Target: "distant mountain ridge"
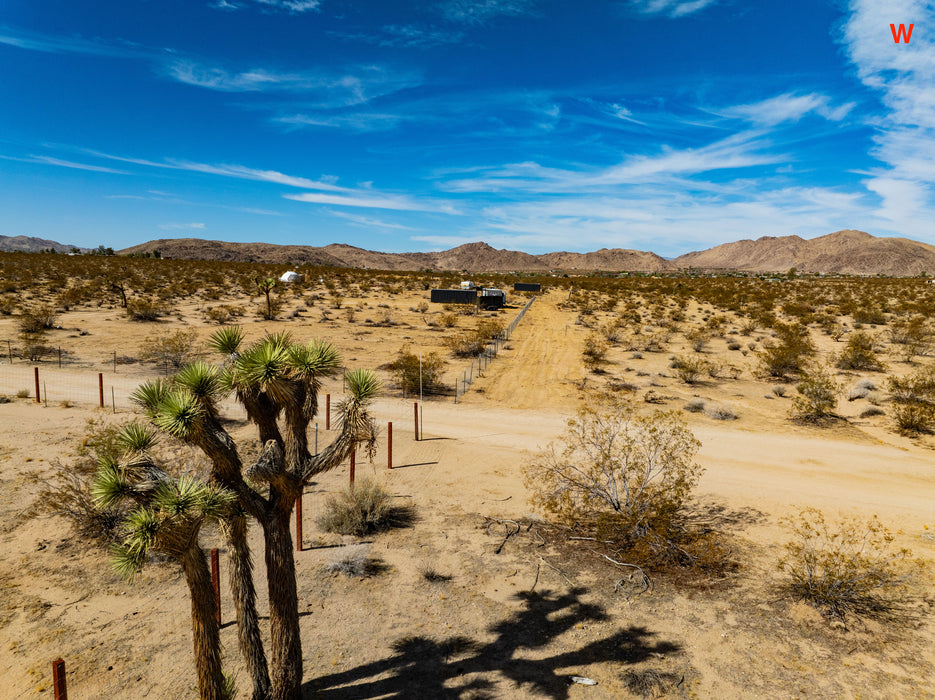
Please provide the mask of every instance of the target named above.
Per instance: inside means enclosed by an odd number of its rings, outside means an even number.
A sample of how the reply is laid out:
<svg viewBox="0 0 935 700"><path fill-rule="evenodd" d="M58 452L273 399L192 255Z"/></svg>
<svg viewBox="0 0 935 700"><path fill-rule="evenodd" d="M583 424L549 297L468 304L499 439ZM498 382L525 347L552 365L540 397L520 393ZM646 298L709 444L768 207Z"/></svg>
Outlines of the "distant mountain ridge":
<svg viewBox="0 0 935 700"><path fill-rule="evenodd" d="M52 249L58 252L66 253L77 247L72 245L64 244L54 241L40 238L24 236L4 236L0 235L0 251L11 252L38 252L42 250ZM79 251L84 252L87 250L79 247Z"/></svg>
<svg viewBox="0 0 935 700"><path fill-rule="evenodd" d="M690 269L707 271L785 272L792 268L805 272L833 274L907 276L926 272L935 274L935 246L904 238L876 237L864 232L848 229L810 239L795 235L735 241L667 260L654 253L627 249L603 249L587 253L557 252L535 255L519 251L498 250L483 242L468 243L445 251L386 253L335 243L324 247L214 241L191 238L154 240L121 250L118 254L149 253L158 250L165 257L188 259L320 265L406 271L421 270L485 272L502 271L538 272L551 270L612 272L619 271L664 272ZM36 250L52 248L64 252L71 250L71 246L37 238L0 236L0 250Z"/></svg>

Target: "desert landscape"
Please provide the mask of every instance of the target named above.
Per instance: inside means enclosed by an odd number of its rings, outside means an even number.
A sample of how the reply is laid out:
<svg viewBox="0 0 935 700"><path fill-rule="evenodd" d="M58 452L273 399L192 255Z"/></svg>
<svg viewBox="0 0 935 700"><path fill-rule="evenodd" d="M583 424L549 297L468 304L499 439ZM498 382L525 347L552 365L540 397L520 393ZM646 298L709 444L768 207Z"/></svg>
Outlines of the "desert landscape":
<svg viewBox="0 0 935 700"><path fill-rule="evenodd" d="M0 253L0 339L8 341L0 376L3 481L0 622L4 698L50 697L52 659L64 658L71 697L185 698L197 696L188 588L176 562L157 556L129 583L112 571L107 548L77 534L70 519L42 511L48 488L93 459L110 427L147 419L128 397L143 380L169 376L191 361L222 363L208 341L220 327L241 326L246 344L280 332L334 343L343 368L318 391L314 439L321 450L339 434L324 427L326 394L334 408L348 393L344 371L371 368L384 384L371 409L378 432L373 460L357 455L356 480L374 479L409 516L392 527L358 536L327 532L320 523L330 499L347 487L349 463L315 476L303 491L303 551L295 552L305 698L533 698L718 697L922 698L935 696L935 625L931 616L935 532L932 413L935 290L926 277L803 276L806 265L779 273L752 272L758 258L745 247L742 261L696 257L694 267L720 268L719 274L662 268L626 274L586 274L570 265L555 274L491 272L519 267L417 262L412 271L154 258L150 246L135 257ZM626 550L536 504L537 481L527 474L583 407L632 406L637 416L671 410L701 444L694 461L704 469L679 517L696 536L683 560L661 561ZM796 595L779 563L796 537L789 525L805 507L862 524L874 517L891 534L894 575L879 609L832 611ZM207 526L199 543L221 551L222 663L244 698L252 682L239 652L222 531ZM495 312L429 303L429 288L456 286L463 278L507 290L507 306ZM220 406L225 428L247 456L261 453L257 429L231 395ZM209 460L190 446L162 435L156 453L188 474L206 477ZM421 355L425 368L420 440L416 440L412 405L420 399L403 374L405 355ZM265 581L262 534L254 522L248 530L259 582ZM493 357L489 344L528 304L528 310ZM260 627L268 635L267 589L258 582ZM304 274L298 282L262 286L292 268ZM512 292L513 281L539 282L542 292ZM387 469L387 422L393 422L393 469ZM106 390L105 408L98 407L98 372ZM33 367L39 367L42 385L36 402Z"/></svg>

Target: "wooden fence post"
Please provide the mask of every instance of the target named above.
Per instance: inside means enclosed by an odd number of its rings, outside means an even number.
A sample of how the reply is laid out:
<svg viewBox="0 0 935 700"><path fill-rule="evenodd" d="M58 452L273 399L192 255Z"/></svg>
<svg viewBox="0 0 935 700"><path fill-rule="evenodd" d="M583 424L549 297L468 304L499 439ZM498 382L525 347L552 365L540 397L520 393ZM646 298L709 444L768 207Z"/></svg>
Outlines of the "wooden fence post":
<svg viewBox="0 0 935 700"><path fill-rule="evenodd" d="M38 366L34 367L35 387L35 399L37 404L41 403L40 392L39 374L39 370Z"/></svg>
<svg viewBox="0 0 935 700"><path fill-rule="evenodd" d="M388 469L392 469L392 422L388 422L387 435L388 462Z"/></svg>
<svg viewBox="0 0 935 700"><path fill-rule="evenodd" d="M99 384L99 404L101 409L105 408L104 407L104 395L103 374L98 372Z"/></svg>
<svg viewBox="0 0 935 700"><path fill-rule="evenodd" d="M296 501L296 548L299 552L303 551L302 512L302 507L303 495L301 492Z"/></svg>
<svg viewBox="0 0 935 700"><path fill-rule="evenodd" d="M211 550L211 562L212 584L215 596L215 614L218 627L221 627L221 609L220 588L219 565L219 551L216 547Z"/></svg>
<svg viewBox="0 0 935 700"><path fill-rule="evenodd" d="M53 684L54 700L67 700L67 689L65 669L65 661L61 658L57 658L53 663Z"/></svg>

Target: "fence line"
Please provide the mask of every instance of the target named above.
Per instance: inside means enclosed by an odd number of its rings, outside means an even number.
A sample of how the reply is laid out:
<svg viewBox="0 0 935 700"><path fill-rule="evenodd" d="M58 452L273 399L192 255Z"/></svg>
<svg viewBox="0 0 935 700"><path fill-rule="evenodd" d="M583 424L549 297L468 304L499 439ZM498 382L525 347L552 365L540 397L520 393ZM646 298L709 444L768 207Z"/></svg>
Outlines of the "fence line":
<svg viewBox="0 0 935 700"><path fill-rule="evenodd" d="M457 403L459 397L464 395L469 389L475 377L481 377L491 362L497 355L502 347L510 338L516 327L537 297L533 296L520 311L507 327L492 339L488 343L482 352L473 359L469 368L464 369L461 377L456 377L454 402Z"/></svg>

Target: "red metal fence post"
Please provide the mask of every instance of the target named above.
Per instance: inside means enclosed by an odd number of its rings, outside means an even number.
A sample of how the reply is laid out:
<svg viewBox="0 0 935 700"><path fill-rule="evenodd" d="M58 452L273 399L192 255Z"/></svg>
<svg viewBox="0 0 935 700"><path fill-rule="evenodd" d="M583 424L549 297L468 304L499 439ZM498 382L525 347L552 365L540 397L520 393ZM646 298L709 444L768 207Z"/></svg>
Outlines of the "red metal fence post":
<svg viewBox="0 0 935 700"><path fill-rule="evenodd" d="M418 402L414 402L414 438L417 442L420 438L419 433L419 419Z"/></svg>
<svg viewBox="0 0 935 700"><path fill-rule="evenodd" d="M34 368L35 386L35 397L36 403L41 403L40 393L39 374L39 370L38 366Z"/></svg>
<svg viewBox="0 0 935 700"><path fill-rule="evenodd" d="M392 469L392 422L388 422L387 435L388 464L388 469Z"/></svg>
<svg viewBox="0 0 935 700"><path fill-rule="evenodd" d="M104 392L103 377L102 373L98 373L99 383L99 402L100 408L104 409Z"/></svg>
<svg viewBox="0 0 935 700"><path fill-rule="evenodd" d="M350 456L349 482L351 487L353 487L355 479L355 470L356 452L356 448L352 448Z"/></svg>
<svg viewBox="0 0 935 700"><path fill-rule="evenodd" d="M67 689L65 669L65 661L61 658L57 658L53 663L53 684L54 700L67 700Z"/></svg>
<svg viewBox="0 0 935 700"><path fill-rule="evenodd" d="M296 548L299 552L303 551L302 512L302 508L303 494L300 493L296 500Z"/></svg>
<svg viewBox="0 0 935 700"><path fill-rule="evenodd" d="M211 550L211 561L212 583L215 596L216 610L216 620L219 628L221 624L221 609L220 588L219 565L219 551L216 547Z"/></svg>
<svg viewBox="0 0 935 700"><path fill-rule="evenodd" d="M326 430L330 430L330 407L331 399L330 394L326 394Z"/></svg>

